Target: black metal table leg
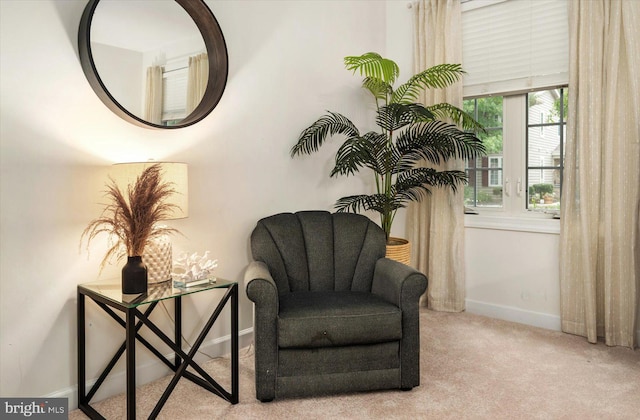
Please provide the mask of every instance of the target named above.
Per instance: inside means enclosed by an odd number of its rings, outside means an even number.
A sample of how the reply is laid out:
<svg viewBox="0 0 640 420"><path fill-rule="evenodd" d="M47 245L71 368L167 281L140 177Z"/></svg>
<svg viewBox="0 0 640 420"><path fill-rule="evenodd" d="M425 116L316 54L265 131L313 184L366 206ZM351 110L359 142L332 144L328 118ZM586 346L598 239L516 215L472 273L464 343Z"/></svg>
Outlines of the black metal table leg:
<svg viewBox="0 0 640 420"><path fill-rule="evenodd" d="M239 335L238 312L238 285L236 284L232 286L231 307L231 353L232 375L231 381L232 385L231 400L231 404L237 404L239 401Z"/></svg>
<svg viewBox="0 0 640 420"><path fill-rule="evenodd" d="M86 370L85 325L85 295L77 291L77 338L78 342L77 347L77 369L78 391L78 405L80 406L85 404L86 392Z"/></svg>
<svg viewBox="0 0 640 420"><path fill-rule="evenodd" d="M126 388L127 410L127 419L135 420L136 416L136 384L135 353L135 341L136 331L135 327L136 323L135 318L135 308L126 309Z"/></svg>
<svg viewBox="0 0 640 420"><path fill-rule="evenodd" d="M182 313L181 296L175 298L174 307L175 331L175 342L179 349L182 349ZM179 367L182 361L178 353L175 353L174 361L174 365L176 369Z"/></svg>

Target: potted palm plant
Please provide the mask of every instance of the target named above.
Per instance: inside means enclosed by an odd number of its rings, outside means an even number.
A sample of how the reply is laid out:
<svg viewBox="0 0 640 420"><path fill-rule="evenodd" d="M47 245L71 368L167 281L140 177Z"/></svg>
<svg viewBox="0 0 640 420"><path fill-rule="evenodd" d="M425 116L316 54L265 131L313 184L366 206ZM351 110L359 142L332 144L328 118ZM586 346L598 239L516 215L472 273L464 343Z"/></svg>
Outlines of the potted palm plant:
<svg viewBox="0 0 640 420"><path fill-rule="evenodd" d="M175 192L171 182L163 182L160 164L155 164L145 169L137 178L134 184L128 186L127 191L122 191L112 178L107 184L106 196L109 202L105 207L100 217L91 221L82 233L81 244L86 237L87 245L97 236L103 233L109 234L110 246L101 263L101 270L110 259L115 257L119 260L127 255L127 262L122 271L122 291L126 294L132 294L143 293L147 291L147 270L142 261L142 257L146 244L151 240L169 233L177 232L176 229L158 224L159 221L166 219L179 206L165 201Z"/></svg>
<svg viewBox="0 0 640 420"><path fill-rule="evenodd" d="M316 152L328 138L338 135L346 137L336 154L335 165L329 176L351 175L363 168L369 168L374 174L376 189L375 193L354 195L340 198L334 206L338 212L350 211L355 212L371 210L380 213L380 222L389 243L395 239L390 236L392 224L398 209L406 207L409 202L418 201L434 188L445 187L454 190L467 182L466 172L456 170L439 170L428 165L437 166L451 159L472 159L484 154L484 145L474 133L483 129L478 122L459 108L447 103L443 103L427 106L416 102L420 93L428 89L444 88L456 82L464 72L459 64L445 64L437 65L412 76L408 81L394 89L394 85L399 75L399 67L395 62L371 52L362 55L345 57L344 62L347 69L364 77L362 85L372 95L376 105L375 123L380 129L362 134L348 118L338 113L329 111L303 131L291 151L291 157Z"/></svg>

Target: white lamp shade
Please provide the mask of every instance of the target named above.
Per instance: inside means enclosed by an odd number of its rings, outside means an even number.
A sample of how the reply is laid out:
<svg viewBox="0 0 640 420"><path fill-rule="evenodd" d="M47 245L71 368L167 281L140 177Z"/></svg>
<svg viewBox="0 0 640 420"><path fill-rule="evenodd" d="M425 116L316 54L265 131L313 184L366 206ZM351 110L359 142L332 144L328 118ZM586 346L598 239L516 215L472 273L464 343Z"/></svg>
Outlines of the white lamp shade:
<svg viewBox="0 0 640 420"><path fill-rule="evenodd" d="M183 218L188 217L188 168L186 163L170 162L160 162L150 161L146 162L122 163L113 165L110 176L114 180L116 184L123 192L127 191L129 185L133 185L140 174L147 168L156 164L160 164L161 168L161 175L164 182L170 183L175 192L165 202L178 206L167 220Z"/></svg>

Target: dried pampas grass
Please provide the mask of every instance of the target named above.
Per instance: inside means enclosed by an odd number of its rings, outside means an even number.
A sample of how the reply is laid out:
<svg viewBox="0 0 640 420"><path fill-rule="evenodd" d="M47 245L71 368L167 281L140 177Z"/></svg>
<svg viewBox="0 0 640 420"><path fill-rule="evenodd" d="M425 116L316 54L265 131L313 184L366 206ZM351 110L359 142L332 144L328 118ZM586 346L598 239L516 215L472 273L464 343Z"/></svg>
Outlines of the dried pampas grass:
<svg viewBox="0 0 640 420"><path fill-rule="evenodd" d="M166 202L167 198L175 193L173 183L163 182L160 163L147 168L138 176L134 185L129 185L125 195L110 177L105 195L109 200L100 217L90 222L81 235L81 245L86 238L87 250L92 239L103 233L109 234L110 240L110 246L101 263L101 268L115 256L118 261L125 256L125 250L127 256L142 256L146 244L149 240L164 234L179 233L176 229L164 226L156 225L159 221L167 219L179 206Z"/></svg>

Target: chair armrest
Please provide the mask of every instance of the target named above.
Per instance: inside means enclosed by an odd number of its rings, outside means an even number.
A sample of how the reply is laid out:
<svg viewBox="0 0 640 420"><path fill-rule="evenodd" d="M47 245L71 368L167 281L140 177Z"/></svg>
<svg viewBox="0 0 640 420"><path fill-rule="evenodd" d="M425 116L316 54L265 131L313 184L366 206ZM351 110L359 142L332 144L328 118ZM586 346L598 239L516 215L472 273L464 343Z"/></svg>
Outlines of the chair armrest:
<svg viewBox="0 0 640 420"><path fill-rule="evenodd" d="M254 316L255 371L256 379L256 397L262 401L272 400L275 396L278 345L277 340L277 317L279 310L279 303L277 287L266 265L262 262L251 261L245 273L246 292L249 299L255 303Z"/></svg>
<svg viewBox="0 0 640 420"><path fill-rule="evenodd" d="M381 258L376 263L372 288L373 293L396 305L402 309L409 304L417 304L421 295L426 291L428 281L425 275L411 267L393 260L386 258Z"/></svg>
<svg viewBox="0 0 640 420"><path fill-rule="evenodd" d="M277 287L272 277L266 264L259 261L251 261L244 275L246 287L247 297L259 306L264 305L272 306L275 310L276 315L278 312L278 294Z"/></svg>
<svg viewBox="0 0 640 420"><path fill-rule="evenodd" d="M410 389L420 384L420 348L419 303L420 297L426 290L428 281L425 275L406 265L386 258L381 258L376 263L372 288L373 293L398 306L402 312L402 338L400 347L401 373L401 389Z"/></svg>

